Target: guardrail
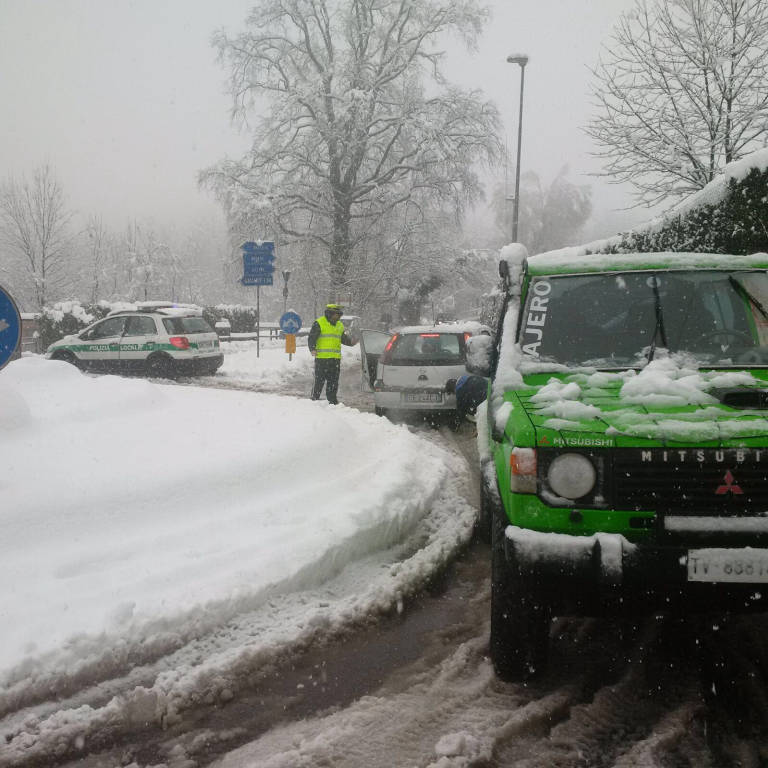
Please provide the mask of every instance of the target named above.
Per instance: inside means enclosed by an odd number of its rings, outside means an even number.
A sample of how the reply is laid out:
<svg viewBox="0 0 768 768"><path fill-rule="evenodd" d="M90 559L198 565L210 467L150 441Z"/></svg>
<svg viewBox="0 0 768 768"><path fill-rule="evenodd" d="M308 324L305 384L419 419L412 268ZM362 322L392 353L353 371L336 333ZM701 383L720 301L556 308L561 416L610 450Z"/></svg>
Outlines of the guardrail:
<svg viewBox="0 0 768 768"><path fill-rule="evenodd" d="M277 324L273 325L261 325L260 329L259 338L278 339L285 337ZM220 341L233 341L256 340L258 334L255 332L235 333L231 333L227 335L220 335ZM309 328L301 328L296 335L298 337L307 336L309 332Z"/></svg>

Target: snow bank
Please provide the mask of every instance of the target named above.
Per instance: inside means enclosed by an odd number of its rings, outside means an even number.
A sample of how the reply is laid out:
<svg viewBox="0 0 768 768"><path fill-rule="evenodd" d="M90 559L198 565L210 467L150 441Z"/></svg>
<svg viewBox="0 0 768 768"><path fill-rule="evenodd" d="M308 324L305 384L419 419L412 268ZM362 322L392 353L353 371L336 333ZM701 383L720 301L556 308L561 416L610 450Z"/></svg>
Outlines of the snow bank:
<svg viewBox="0 0 768 768"><path fill-rule="evenodd" d="M115 643L142 644L153 634L173 627L186 634L261 604L265 596L330 578L352 560L399 540L416 525L444 481L448 466L442 451L387 421L346 408L268 395L165 386L142 380L84 376L66 363L27 358L11 363L2 374L3 425L0 441L0 463L3 467L0 556L0 614L3 618L3 643L0 647L0 680L10 685L36 670L90 655L96 648Z"/></svg>

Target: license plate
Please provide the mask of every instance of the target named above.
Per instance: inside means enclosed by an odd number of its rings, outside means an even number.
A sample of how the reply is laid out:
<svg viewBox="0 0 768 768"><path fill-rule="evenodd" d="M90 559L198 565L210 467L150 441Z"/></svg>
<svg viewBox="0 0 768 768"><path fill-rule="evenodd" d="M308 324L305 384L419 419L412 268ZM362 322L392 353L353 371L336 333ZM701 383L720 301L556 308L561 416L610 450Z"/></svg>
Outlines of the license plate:
<svg viewBox="0 0 768 768"><path fill-rule="evenodd" d="M203 350L209 350L213 348L213 342L211 341L200 341L198 344L198 349Z"/></svg>
<svg viewBox="0 0 768 768"><path fill-rule="evenodd" d="M434 393L402 393L402 399L404 402L415 403L438 403L442 402L442 393L438 392Z"/></svg>
<svg viewBox="0 0 768 768"><path fill-rule="evenodd" d="M748 548L742 549L713 549L689 550L687 563L688 581L711 582L764 583L768 582L768 550L761 550Z"/></svg>

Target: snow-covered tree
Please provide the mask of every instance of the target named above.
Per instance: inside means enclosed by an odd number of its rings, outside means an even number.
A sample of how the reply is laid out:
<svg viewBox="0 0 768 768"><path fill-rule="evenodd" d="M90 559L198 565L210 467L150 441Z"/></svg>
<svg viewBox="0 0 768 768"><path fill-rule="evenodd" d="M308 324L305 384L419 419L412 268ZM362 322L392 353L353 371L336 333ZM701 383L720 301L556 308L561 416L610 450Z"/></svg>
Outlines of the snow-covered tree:
<svg viewBox="0 0 768 768"><path fill-rule="evenodd" d="M604 175L617 182L628 182L635 187L636 201L651 205L670 195L684 196L705 186L727 163L765 144L768 137L768 2L760 0L637 0L634 10L622 15L594 73L593 89L598 108L586 131L600 147L598 154L605 161Z"/></svg>
<svg viewBox="0 0 768 768"><path fill-rule="evenodd" d="M534 172L527 172L521 177L519 241L525 244L530 253L537 253L576 243L581 231L591 214L591 188L587 185L577 185L568 180L568 166L564 166L548 187L543 186L540 177ZM503 232L508 233L511 216L509 208L511 204L508 200L503 187L498 187L494 194L493 203L497 227Z"/></svg>
<svg viewBox="0 0 768 768"><path fill-rule="evenodd" d="M440 39L456 33L472 46L487 15L477 0L259 0L248 18L248 30L234 38L219 32L213 40L230 75L234 118L255 120L251 153L239 161L225 160L201 174L201 180L216 191L228 214L233 231L252 237L276 232L283 243L308 242L314 252L327 253L328 287L336 295L348 291L352 260L382 219L405 207L416 195L427 196L458 212L480 192L475 168L478 160L493 158L498 151L496 108L477 93L448 85L441 73Z"/></svg>
<svg viewBox="0 0 768 768"><path fill-rule="evenodd" d="M81 282L90 298L90 302L94 303L111 295L114 282L114 242L101 217L96 215L91 215L88 219L85 229L80 238L85 252L84 259L84 278ZM85 285L86 278L89 284Z"/></svg>
<svg viewBox="0 0 768 768"><path fill-rule="evenodd" d="M66 206L63 190L50 167L45 165L35 171L32 181L9 179L0 186L0 269L13 280L13 287L20 291L22 298L41 311L47 300L61 297L68 289L72 282L74 270L68 269L67 263L71 256L71 241L70 224L72 217Z"/></svg>

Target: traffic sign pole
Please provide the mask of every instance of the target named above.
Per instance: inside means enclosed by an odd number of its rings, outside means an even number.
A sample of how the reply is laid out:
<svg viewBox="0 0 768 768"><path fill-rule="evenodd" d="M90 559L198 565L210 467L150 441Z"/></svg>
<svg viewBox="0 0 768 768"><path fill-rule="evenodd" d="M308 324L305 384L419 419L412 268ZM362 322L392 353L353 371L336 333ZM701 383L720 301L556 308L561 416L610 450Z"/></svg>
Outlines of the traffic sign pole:
<svg viewBox="0 0 768 768"><path fill-rule="evenodd" d="M241 244L241 249L243 256L243 276L240 281L243 286L256 286L257 292L257 315L256 322L257 344L257 359L260 355L260 286L273 286L274 263L275 258L273 241L248 241Z"/></svg>

